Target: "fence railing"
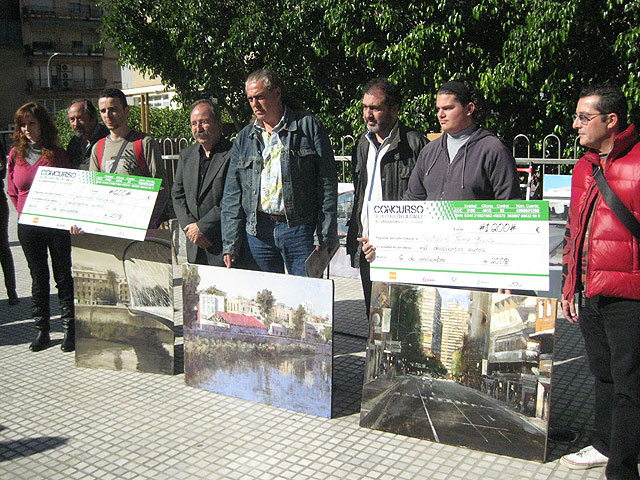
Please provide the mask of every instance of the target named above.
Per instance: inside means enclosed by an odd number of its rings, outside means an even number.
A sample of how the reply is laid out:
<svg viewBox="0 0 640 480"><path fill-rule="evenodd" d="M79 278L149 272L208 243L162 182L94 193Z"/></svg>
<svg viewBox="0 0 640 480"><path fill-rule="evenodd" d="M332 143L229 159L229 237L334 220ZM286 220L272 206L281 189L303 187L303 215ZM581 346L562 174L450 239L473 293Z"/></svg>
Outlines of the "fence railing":
<svg viewBox="0 0 640 480"><path fill-rule="evenodd" d="M574 140L572 150L573 155L568 158L562 155L563 150L560 138L553 133L546 136L542 141L542 147L540 152L532 152L532 140L526 135L522 133L513 138L512 152L518 166L523 167L530 166L539 173L549 173L561 166L573 167L581 155L577 136ZM351 166L351 153L356 142L356 138L351 135L346 135L337 142L333 141L333 145L341 145L335 152L339 180L344 183L350 178ZM157 139L162 149L162 154L165 160L173 163L177 162L180 150L192 144L194 140L183 137L178 138L161 138ZM171 164L171 170L175 172L175 165Z"/></svg>

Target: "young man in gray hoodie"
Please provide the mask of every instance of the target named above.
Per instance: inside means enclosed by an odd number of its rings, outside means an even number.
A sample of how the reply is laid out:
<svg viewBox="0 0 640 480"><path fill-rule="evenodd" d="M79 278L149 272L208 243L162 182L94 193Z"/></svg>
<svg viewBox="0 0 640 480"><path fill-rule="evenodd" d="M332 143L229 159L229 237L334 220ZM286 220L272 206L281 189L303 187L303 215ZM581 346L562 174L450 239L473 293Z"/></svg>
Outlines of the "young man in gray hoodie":
<svg viewBox="0 0 640 480"><path fill-rule="evenodd" d="M451 81L444 84L437 92L437 114L443 133L439 139L426 146L421 152L411 176L403 200L505 200L521 198L518 176L514 159L510 152L494 134L483 128L476 125L477 103L473 98L473 88L463 81Z"/></svg>

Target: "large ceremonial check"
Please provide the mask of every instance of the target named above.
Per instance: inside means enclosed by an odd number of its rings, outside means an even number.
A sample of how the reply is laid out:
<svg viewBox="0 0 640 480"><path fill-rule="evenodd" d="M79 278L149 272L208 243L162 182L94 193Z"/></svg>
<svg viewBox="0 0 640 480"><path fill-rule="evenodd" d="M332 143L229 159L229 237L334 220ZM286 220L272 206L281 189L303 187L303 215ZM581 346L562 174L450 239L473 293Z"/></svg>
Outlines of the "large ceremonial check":
<svg viewBox="0 0 640 480"><path fill-rule="evenodd" d="M68 229L75 224L85 232L136 240L144 240L149 222L161 184L162 179L79 170L44 167L39 167L30 189L29 194L19 219L19 223L62 229Z"/></svg>
<svg viewBox="0 0 640 480"><path fill-rule="evenodd" d="M549 264L548 201L426 201L422 202L369 202L370 243L377 248L375 258L371 265L371 279L375 281L466 287L545 290L549 289Z"/></svg>

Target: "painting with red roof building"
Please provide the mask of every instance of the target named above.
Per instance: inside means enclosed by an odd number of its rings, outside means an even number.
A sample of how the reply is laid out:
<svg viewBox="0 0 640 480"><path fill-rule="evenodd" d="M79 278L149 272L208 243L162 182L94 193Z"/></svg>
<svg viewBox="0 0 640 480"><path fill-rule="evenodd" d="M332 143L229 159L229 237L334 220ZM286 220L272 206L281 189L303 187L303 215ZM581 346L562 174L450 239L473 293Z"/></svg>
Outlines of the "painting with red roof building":
<svg viewBox="0 0 640 480"><path fill-rule="evenodd" d="M185 382L189 385L214 392L320 416L331 417L333 333L333 282L329 280L306 278L262 272L195 265L184 265L183 270L184 347Z"/></svg>

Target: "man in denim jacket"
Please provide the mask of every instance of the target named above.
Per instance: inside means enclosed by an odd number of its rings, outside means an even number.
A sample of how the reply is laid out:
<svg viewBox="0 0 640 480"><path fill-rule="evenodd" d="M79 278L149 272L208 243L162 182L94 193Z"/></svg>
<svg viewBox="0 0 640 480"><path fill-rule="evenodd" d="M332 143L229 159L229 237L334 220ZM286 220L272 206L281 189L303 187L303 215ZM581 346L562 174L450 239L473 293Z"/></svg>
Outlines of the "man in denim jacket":
<svg viewBox="0 0 640 480"><path fill-rule="evenodd" d="M241 131L234 142L221 208L224 261L228 269L237 261L242 247L245 230L249 251L259 270L280 273L286 272L306 277L305 261L313 250L325 245L330 246L337 244L337 179L332 146L324 129L315 117L307 112L290 108L283 102L281 82L274 72L264 69L251 73L245 83L247 97L255 116L255 121Z"/></svg>

